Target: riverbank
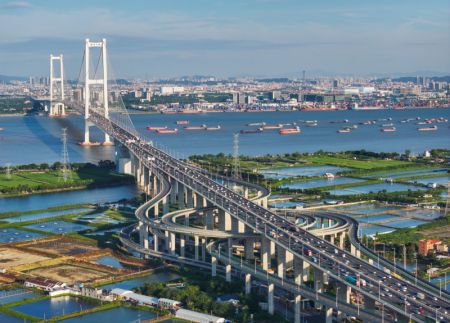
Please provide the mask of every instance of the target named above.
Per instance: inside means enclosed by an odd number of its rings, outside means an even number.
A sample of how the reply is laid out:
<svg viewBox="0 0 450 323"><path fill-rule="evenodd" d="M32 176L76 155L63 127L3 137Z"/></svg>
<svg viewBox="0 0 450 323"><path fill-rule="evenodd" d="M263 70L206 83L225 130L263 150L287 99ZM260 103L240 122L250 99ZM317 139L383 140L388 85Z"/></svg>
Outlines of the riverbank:
<svg viewBox="0 0 450 323"><path fill-rule="evenodd" d="M75 190L117 186L134 183L134 177L127 175L118 173L114 171L114 164L111 162L103 162L98 165L94 165L89 163L75 164L71 164L65 171L60 163L55 163L51 166L46 164L34 164L3 168L1 169L0 178L0 197L13 197L48 193L61 192Z"/></svg>

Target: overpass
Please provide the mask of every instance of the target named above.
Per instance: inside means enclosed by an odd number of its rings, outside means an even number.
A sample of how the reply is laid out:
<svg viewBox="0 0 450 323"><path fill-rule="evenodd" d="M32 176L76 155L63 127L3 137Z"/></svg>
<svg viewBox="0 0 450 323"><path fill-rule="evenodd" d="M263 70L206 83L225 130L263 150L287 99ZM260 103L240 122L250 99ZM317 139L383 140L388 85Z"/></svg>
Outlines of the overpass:
<svg viewBox="0 0 450 323"><path fill-rule="evenodd" d="M318 222L329 221L327 226L308 226L312 221L317 224L318 218L306 215L299 225L285 216L267 209L267 201L270 191L260 186L223 177L220 181L208 172L168 154L137 131L123 106L105 103L105 98L109 98L106 83L97 82L104 92L103 97L91 95L92 84L97 84L85 76L86 83L77 86L73 91L84 87L84 101L74 96L69 97L63 104L85 115L86 128L94 124L105 133L105 141L108 145L110 138L114 138L117 158L123 170L134 175L140 188L152 198L136 210L137 227L130 227L122 233L121 240L124 245L148 257L153 257L210 269L213 276L217 274L218 262L224 267L226 280L231 281L232 270L244 273L246 292L250 292L252 279L264 282L267 286L268 312L274 313L274 290L280 290L294 297L295 322L300 322L301 300L306 298L314 301L316 307L324 310L327 322L331 322L333 313L358 317L367 322L380 322L392 320L424 322L433 321L449 321L450 299L448 294L439 292L430 284L413 280L410 275L396 276L387 273L385 269L391 266L386 260L382 267L375 266L368 256L361 257L362 247L354 236L355 225L343 215L328 213L322 215ZM139 231L139 241L133 240L133 230ZM89 131L84 142L89 142ZM169 212L175 206L179 211ZM348 235L350 244L344 243ZM255 196L250 199L250 192Z"/></svg>

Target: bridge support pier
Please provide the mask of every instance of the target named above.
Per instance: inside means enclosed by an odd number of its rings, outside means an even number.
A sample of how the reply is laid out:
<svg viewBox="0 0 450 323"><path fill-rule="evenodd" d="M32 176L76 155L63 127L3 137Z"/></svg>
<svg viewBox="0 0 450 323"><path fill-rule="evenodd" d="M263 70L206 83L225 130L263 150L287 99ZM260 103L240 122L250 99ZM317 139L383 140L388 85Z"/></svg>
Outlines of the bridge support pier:
<svg viewBox="0 0 450 323"><path fill-rule="evenodd" d="M301 285L302 283L303 267L303 263L304 261L300 258L296 257L295 256L293 260L294 276L294 280L297 285Z"/></svg>
<svg viewBox="0 0 450 323"><path fill-rule="evenodd" d="M325 323L332 323L333 319L333 308L331 307L327 307L325 310Z"/></svg>
<svg viewBox="0 0 450 323"><path fill-rule="evenodd" d="M274 314L274 284L272 283L268 285L268 302L267 300L268 308L268 313L272 315Z"/></svg>
<svg viewBox="0 0 450 323"><path fill-rule="evenodd" d="M248 274L248 272L245 276L245 294L247 295L251 293L251 274Z"/></svg>
<svg viewBox="0 0 450 323"><path fill-rule="evenodd" d="M199 259L199 236L194 236L194 258L197 262Z"/></svg>
<svg viewBox="0 0 450 323"><path fill-rule="evenodd" d="M178 199L178 207L180 210L185 208L185 189L183 184L179 183L178 184L178 193L177 191Z"/></svg>
<svg viewBox="0 0 450 323"><path fill-rule="evenodd" d="M251 238L247 238L245 241L245 247L244 245L245 253L245 259L248 260L253 260L254 258L254 240Z"/></svg>
<svg viewBox="0 0 450 323"><path fill-rule="evenodd" d="M212 256L211 259L211 275L212 277L216 277L217 273L217 261L216 257Z"/></svg>
<svg viewBox="0 0 450 323"><path fill-rule="evenodd" d="M286 261L286 251L284 248L277 246L277 274L279 278L284 279L285 279Z"/></svg>
<svg viewBox="0 0 450 323"><path fill-rule="evenodd" d="M232 228L231 222L232 222L230 214L226 212L221 209L219 209L219 227L221 231L230 231Z"/></svg>
<svg viewBox="0 0 450 323"><path fill-rule="evenodd" d="M206 238L202 238L201 240L202 256L202 261L205 262L206 260Z"/></svg>
<svg viewBox="0 0 450 323"><path fill-rule="evenodd" d="M226 277L226 282L231 282L231 264L227 264L229 265L226 265L225 270L226 274L225 279Z"/></svg>
<svg viewBox="0 0 450 323"><path fill-rule="evenodd" d="M175 233L170 233L170 253L171 255L175 255L176 251L176 237Z"/></svg>
<svg viewBox="0 0 450 323"><path fill-rule="evenodd" d="M301 323L301 295L297 295L295 296L294 305L294 323Z"/></svg>
<svg viewBox="0 0 450 323"><path fill-rule="evenodd" d="M261 249L260 253L261 255L261 259L262 269L266 271L269 269L269 265L270 261L269 262L270 246L270 240L264 237L262 237L261 240Z"/></svg>
<svg viewBox="0 0 450 323"><path fill-rule="evenodd" d="M158 252L159 244L159 239L157 235L155 233L153 236L154 251Z"/></svg>
<svg viewBox="0 0 450 323"><path fill-rule="evenodd" d="M339 234L339 248L344 249L345 245L345 232L343 232Z"/></svg>
<svg viewBox="0 0 450 323"><path fill-rule="evenodd" d="M182 235L180 237L180 255L181 257L185 257L185 246L186 242L185 237L186 236Z"/></svg>
<svg viewBox="0 0 450 323"><path fill-rule="evenodd" d="M317 294L322 293L323 287L323 272L320 270L316 268L314 268L314 286L316 293ZM315 302L315 305L316 309L321 309L322 307L321 303Z"/></svg>

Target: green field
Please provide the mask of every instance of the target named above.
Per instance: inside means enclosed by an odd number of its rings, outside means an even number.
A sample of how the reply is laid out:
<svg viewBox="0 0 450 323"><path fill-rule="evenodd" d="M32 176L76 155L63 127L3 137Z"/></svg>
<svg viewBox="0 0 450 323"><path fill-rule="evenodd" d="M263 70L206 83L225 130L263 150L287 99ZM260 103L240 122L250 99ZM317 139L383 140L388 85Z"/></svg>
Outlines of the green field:
<svg viewBox="0 0 450 323"><path fill-rule="evenodd" d="M366 170L385 168L402 167L408 167L416 165L411 162L396 160L388 160L371 158L365 159L356 159L345 156L341 157L336 156L316 155L301 158L304 160L311 163L321 165L329 165L345 167Z"/></svg>
<svg viewBox="0 0 450 323"><path fill-rule="evenodd" d="M67 181L64 180L61 171L52 169L42 170L14 170L8 175L4 173L0 173L0 195L16 195L33 193L59 190L63 190L109 186L132 183L134 179L130 176L117 173L107 168L103 168L92 165L91 166L78 168L77 170L70 171Z"/></svg>

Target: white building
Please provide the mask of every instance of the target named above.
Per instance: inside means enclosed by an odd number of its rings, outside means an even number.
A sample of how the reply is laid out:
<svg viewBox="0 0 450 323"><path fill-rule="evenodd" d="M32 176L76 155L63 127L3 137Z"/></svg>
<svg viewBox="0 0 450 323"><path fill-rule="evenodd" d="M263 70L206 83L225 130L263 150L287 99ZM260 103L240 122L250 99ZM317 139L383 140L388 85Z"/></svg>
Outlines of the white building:
<svg viewBox="0 0 450 323"><path fill-rule="evenodd" d="M201 323L224 323L227 321L223 318L222 318L207 314L197 312L184 309L180 309L176 311L175 317L178 318L194 322Z"/></svg>
<svg viewBox="0 0 450 323"><path fill-rule="evenodd" d="M183 93L184 91L184 87L174 86L162 86L160 89L161 96L162 95L169 95L179 93Z"/></svg>

